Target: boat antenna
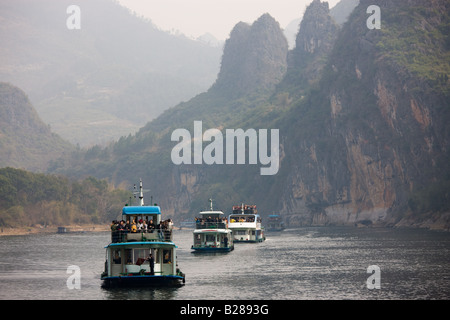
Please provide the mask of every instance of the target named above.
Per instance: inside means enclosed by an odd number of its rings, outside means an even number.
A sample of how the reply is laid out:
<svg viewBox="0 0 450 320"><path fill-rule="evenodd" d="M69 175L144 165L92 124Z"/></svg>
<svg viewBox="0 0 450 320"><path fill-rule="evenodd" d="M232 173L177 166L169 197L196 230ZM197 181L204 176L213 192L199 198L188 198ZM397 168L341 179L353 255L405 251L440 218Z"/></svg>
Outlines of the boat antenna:
<svg viewBox="0 0 450 320"><path fill-rule="evenodd" d="M210 211L213 211L213 199L210 198L209 200L210 204Z"/></svg>
<svg viewBox="0 0 450 320"><path fill-rule="evenodd" d="M140 206L144 206L143 191L142 179L140 179L140 193L139 198L140 200L139 204Z"/></svg>
<svg viewBox="0 0 450 320"><path fill-rule="evenodd" d="M147 192L151 190L147 190L143 189L142 179L140 179L139 193L136 189L136 184L134 184L134 192L133 192L135 199L136 197L136 195L139 194L139 206L144 206L144 195L143 197L144 192Z"/></svg>

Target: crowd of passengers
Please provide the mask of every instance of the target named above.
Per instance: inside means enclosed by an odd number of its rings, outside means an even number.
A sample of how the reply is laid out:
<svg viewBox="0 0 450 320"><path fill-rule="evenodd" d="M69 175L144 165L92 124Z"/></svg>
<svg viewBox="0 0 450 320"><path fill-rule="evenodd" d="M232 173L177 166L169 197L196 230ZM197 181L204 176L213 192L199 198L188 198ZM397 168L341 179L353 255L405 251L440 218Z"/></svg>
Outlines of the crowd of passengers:
<svg viewBox="0 0 450 320"><path fill-rule="evenodd" d="M195 222L197 223L208 222L214 222L221 223L219 222L225 223L227 222L227 218L216 217L212 218L210 215L208 218L195 218Z"/></svg>
<svg viewBox="0 0 450 320"><path fill-rule="evenodd" d="M196 223L202 225L206 224L210 225L212 223L223 223L227 225L229 223L228 222L227 218L217 217L211 218L213 217L209 217L207 218L195 218ZM232 217L230 221L231 222L255 222L255 217L253 216L246 217L242 216L238 217Z"/></svg>
<svg viewBox="0 0 450 320"><path fill-rule="evenodd" d="M227 219L226 218L216 217L210 217L210 216L207 218L195 218L195 222L198 224L202 224L209 223L207 224L214 223L227 223Z"/></svg>
<svg viewBox="0 0 450 320"><path fill-rule="evenodd" d="M239 217L232 217L230 221L230 222L234 223L232 222L255 222L255 218L254 216L246 217L243 216Z"/></svg>
<svg viewBox="0 0 450 320"><path fill-rule="evenodd" d="M136 223L134 219L130 224L129 220L126 221L122 220L118 221L116 220L112 221L111 226L111 231L118 231L135 233L138 232L148 232L153 233L155 230L160 231L164 231L169 230L170 232L173 228L173 223L171 219L166 220L162 221L158 224L155 224L151 218L150 221L141 219Z"/></svg>

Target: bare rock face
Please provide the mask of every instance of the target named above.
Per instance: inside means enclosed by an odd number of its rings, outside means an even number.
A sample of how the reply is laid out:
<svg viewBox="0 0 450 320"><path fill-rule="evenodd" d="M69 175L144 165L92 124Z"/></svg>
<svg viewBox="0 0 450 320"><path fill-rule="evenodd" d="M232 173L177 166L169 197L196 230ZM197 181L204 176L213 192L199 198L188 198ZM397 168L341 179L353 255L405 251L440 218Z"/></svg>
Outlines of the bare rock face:
<svg viewBox="0 0 450 320"><path fill-rule="evenodd" d="M325 66L328 56L332 50L339 31L339 27L330 14L328 2L322 2L319 0L314 0L306 9L302 20L299 27L299 31L296 38L296 47L288 54L288 71L283 83L286 87L291 87L296 86L302 88L307 88L312 83L319 80L324 66Z"/></svg>
<svg viewBox="0 0 450 320"><path fill-rule="evenodd" d="M298 59L302 58L303 55L308 54L326 53L330 52L334 44L339 27L331 17L328 2L322 2L319 0L314 0L307 8L303 19L300 25L300 29L296 39L296 47L294 50L294 54L296 54Z"/></svg>
<svg viewBox="0 0 450 320"><path fill-rule="evenodd" d="M287 160L284 164L291 167L286 184L288 190L282 197L283 210L290 213L289 222L294 225L399 225L430 226L448 229L450 225L446 212L450 182L449 148L450 136L445 122L449 120L448 61L443 58L444 52L448 52L448 38L442 35L443 26L448 24L448 1L425 2L417 0L408 2L417 7L413 10L395 2L384 2L380 4L382 12L382 30L370 30L365 26L368 15L365 10L372 2L362 0L349 21L339 34L323 72L317 90L302 107L296 110L298 116L297 131L286 148ZM304 54L317 52L320 48L317 38L298 35L299 50ZM316 10L326 7L315 0L310 6L316 5ZM431 64L439 65L439 69L434 69Z"/></svg>
<svg viewBox="0 0 450 320"><path fill-rule="evenodd" d="M275 85L281 81L287 69L287 60L288 46L287 41L278 23L268 14L264 14L256 21L251 26L242 22L238 23L231 32L230 37L225 44L220 73L216 82L214 88L234 97L239 96L257 91L265 91L273 89Z"/></svg>

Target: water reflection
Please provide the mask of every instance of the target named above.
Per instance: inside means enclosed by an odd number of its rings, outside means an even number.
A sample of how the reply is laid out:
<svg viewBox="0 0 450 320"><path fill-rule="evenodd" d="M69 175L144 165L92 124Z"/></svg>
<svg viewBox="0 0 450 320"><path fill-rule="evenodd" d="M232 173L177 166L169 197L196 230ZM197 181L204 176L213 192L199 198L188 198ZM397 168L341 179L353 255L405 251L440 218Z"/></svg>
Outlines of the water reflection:
<svg viewBox="0 0 450 320"><path fill-rule="evenodd" d="M178 288L173 288L107 288L109 289L103 288L104 294L104 298L108 300L171 300L176 299L176 295Z"/></svg>

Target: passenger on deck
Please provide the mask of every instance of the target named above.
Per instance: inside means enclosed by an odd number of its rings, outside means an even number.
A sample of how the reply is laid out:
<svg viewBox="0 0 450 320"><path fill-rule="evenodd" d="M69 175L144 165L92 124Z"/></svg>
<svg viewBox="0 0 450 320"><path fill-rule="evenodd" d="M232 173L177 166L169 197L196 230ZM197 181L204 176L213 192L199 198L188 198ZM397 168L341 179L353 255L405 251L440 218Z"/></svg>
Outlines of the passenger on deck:
<svg viewBox="0 0 450 320"><path fill-rule="evenodd" d="M136 225L138 232L142 232L143 230L143 221L141 218Z"/></svg>
<svg viewBox="0 0 450 320"><path fill-rule="evenodd" d="M142 232L147 232L148 226L146 221L144 220L142 224Z"/></svg>
<svg viewBox="0 0 450 320"><path fill-rule="evenodd" d="M150 270L150 274L153 275L154 275L154 259L151 253L150 253L147 259L145 260L148 261L149 261Z"/></svg>
<svg viewBox="0 0 450 320"><path fill-rule="evenodd" d="M156 228L154 223L152 219L151 219L147 227L147 229L149 232L153 232L155 228Z"/></svg>

